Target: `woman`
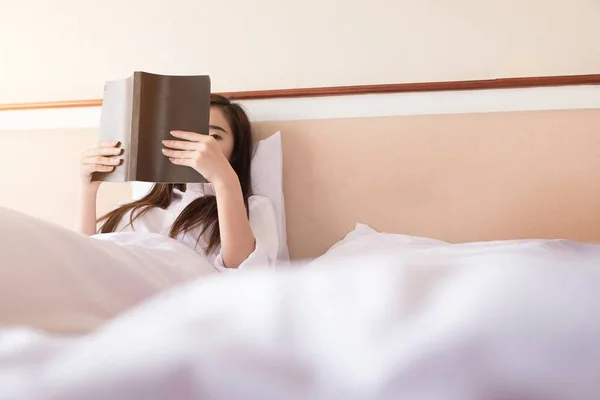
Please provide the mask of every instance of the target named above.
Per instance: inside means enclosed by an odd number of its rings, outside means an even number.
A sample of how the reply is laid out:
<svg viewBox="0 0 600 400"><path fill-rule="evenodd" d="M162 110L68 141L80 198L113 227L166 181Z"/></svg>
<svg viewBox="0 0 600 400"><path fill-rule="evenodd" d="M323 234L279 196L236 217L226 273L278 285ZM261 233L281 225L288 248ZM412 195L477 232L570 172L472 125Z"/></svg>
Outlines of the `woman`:
<svg viewBox="0 0 600 400"><path fill-rule="evenodd" d="M251 130L248 118L241 107L220 96L212 95L211 102L209 135L173 130L172 139L163 142L163 153L172 163L193 168L211 183L182 185L156 184L146 197L120 206L96 221L96 199L100 183L92 180L92 173L112 171L121 161L119 156L122 152L117 143L103 143L84 152L81 161L81 184L78 228L83 235L73 233L39 220L6 210L1 211L2 228L0 236L4 248L0 253L0 324L23 324L47 330L68 332L89 330L154 294L196 277L230 269L272 266L278 253L278 237L273 206L267 198L250 195Z"/></svg>

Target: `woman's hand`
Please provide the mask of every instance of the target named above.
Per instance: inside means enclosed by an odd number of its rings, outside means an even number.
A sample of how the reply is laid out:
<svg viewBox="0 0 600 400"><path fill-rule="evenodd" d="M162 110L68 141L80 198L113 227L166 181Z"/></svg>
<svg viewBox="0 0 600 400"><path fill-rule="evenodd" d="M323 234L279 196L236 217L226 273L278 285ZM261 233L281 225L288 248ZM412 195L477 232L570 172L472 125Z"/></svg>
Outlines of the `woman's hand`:
<svg viewBox="0 0 600 400"><path fill-rule="evenodd" d="M203 176L210 182L216 184L224 182L231 178L235 173L229 162L222 152L216 140L210 136L191 132L179 131L172 131L171 135L181 140L164 140L163 144L166 148L163 149L163 154L168 157L173 164L187 166L191 167Z"/></svg>
<svg viewBox="0 0 600 400"><path fill-rule="evenodd" d="M115 156L121 155L123 150L119 146L119 142L114 141L112 142L101 142L95 147L86 150L82 153L80 161L80 175L83 189L86 190L97 191L101 183L97 181L92 181L92 174L95 172L111 172L123 161Z"/></svg>
<svg viewBox="0 0 600 400"><path fill-rule="evenodd" d="M92 235L96 234L96 202L97 192L101 183L98 181L92 181L92 174L95 172L108 172L113 171L122 161L118 156L124 151L119 147L119 142L101 142L97 146L84 151L81 156L80 163L80 172L81 186L79 194L78 206L77 227L78 231L86 235Z"/></svg>

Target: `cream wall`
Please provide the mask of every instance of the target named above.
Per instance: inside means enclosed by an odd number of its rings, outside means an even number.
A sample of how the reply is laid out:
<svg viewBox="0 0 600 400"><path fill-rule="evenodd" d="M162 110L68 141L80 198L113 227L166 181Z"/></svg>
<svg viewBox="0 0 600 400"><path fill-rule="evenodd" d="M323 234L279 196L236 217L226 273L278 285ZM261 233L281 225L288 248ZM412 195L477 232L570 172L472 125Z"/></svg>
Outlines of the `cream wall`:
<svg viewBox="0 0 600 400"><path fill-rule="evenodd" d="M78 159L81 151L96 143L97 130L88 130L69 130L0 132L0 140L3 144L3 151L0 160L0 207L7 207L71 228L75 227L78 186ZM103 184L98 197L98 212L103 213L113 207L117 202L130 199L131 189L129 184Z"/></svg>
<svg viewBox="0 0 600 400"><path fill-rule="evenodd" d="M101 97L104 80L123 77L138 69L167 73L209 73L216 91L448 80L479 79L502 77L599 73L600 69L600 3L596 0L511 0L499 1L463 0L307 0L303 1L259 0L198 1L194 0L108 0L95 2L75 0L0 0L0 103L96 98ZM47 109L27 114L20 127L0 130L4 152L0 159L0 205L14 208L70 227L74 225L77 184L77 160L80 150L95 143L95 129L63 129L94 126L98 119L93 110L65 110L61 117L45 119ZM496 92L489 97L495 100L483 110L465 109L471 94L410 94L405 103L373 102L331 105L330 99L299 99L312 113L298 118L340 118L366 110L384 111L388 115L433 112L421 104L448 105L455 112L502 111L504 104L516 104L523 94L514 92L508 100ZM298 103L279 100L265 103L255 114L262 120L296 118ZM106 185L100 194L100 213L130 196L129 185ZM576 104L585 94L554 97L573 100L571 107L534 102L543 109L584 108L586 104ZM22 130L32 121L42 121L33 128ZM0 122L13 118L0 112ZM93 124L72 123L80 118Z"/></svg>
<svg viewBox="0 0 600 400"><path fill-rule="evenodd" d="M0 0L0 103L100 98L104 80L122 77L137 69L167 73L206 73L212 75L215 91L426 81L459 80L504 77L600 73L600 2L596 0L376 0L305 0L301 1L253 0L208 1L204 0L111 0L97 1L65 0Z"/></svg>

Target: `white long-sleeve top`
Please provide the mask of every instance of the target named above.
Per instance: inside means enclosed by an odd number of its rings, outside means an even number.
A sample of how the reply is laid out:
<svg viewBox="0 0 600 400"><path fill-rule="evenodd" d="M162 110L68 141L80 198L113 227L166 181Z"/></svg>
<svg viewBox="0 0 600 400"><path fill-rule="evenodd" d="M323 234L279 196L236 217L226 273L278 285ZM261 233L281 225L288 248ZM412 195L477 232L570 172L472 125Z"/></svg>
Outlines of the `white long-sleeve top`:
<svg viewBox="0 0 600 400"><path fill-rule="evenodd" d="M196 199L206 195L214 195L214 189L212 184L187 184L185 193L174 188L172 202L168 208L162 209L157 207L153 208L130 224L130 214L126 214L117 227L115 233L94 235L94 237L119 243L121 237L129 239L130 235L121 236L120 233L136 233L136 242L143 238L139 235L150 234L155 241L157 234L164 236L166 241L172 240L169 236L170 229L176 219L189 204ZM249 214L249 222L256 241L255 250L237 269L246 268L254 266L265 267L274 265L278 254L278 237L275 210L270 200L262 196L252 196L248 198ZM222 258L220 246L210 254L204 254L209 240L210 230L201 235L201 227L199 227L180 235L175 239L202 256L218 270L222 271L226 270Z"/></svg>

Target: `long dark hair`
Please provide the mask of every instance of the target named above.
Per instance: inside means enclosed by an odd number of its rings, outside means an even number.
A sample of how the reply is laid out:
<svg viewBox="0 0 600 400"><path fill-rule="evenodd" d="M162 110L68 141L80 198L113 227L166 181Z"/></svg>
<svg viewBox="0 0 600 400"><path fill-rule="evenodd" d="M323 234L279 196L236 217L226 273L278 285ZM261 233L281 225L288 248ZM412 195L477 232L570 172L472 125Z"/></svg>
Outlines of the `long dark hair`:
<svg viewBox="0 0 600 400"><path fill-rule="evenodd" d="M211 107L217 107L221 110L231 126L234 142L230 163L239 178L245 205L248 212L248 198L251 193L251 182L250 169L252 146L251 124L247 115L241 106L220 95L212 94L211 99ZM195 228L201 226L201 232L198 238L210 229L210 237L206 250L207 255L212 252L221 244L216 199L214 195L206 195L195 200L186 207L176 219L171 228L169 236L174 238ZM186 185L164 184L155 184L149 193L139 200L126 204L115 209L98 219L99 224L103 222L99 233L107 233L114 232L123 218L129 213L129 225L155 207L166 209L171 203L173 190L176 186L184 191Z"/></svg>

